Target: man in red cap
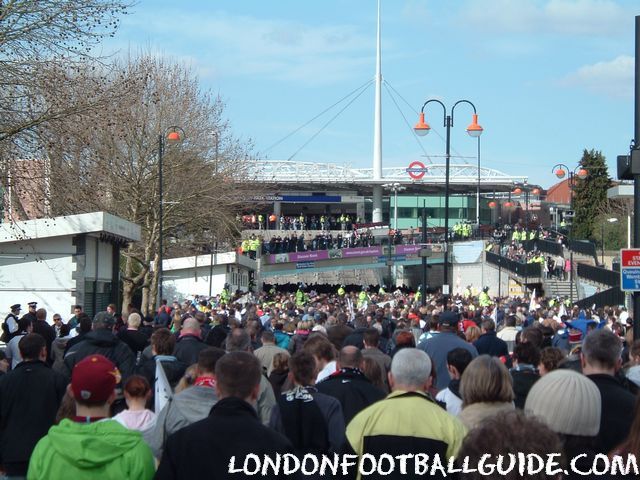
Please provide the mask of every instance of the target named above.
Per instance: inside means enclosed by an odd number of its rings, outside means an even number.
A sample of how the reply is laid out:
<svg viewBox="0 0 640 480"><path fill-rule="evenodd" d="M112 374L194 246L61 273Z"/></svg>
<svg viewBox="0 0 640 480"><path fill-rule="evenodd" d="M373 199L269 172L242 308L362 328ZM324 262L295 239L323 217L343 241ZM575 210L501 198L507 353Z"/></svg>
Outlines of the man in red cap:
<svg viewBox="0 0 640 480"><path fill-rule="evenodd" d="M113 362L101 355L96 354L86 357L75 365L67 392L75 400L76 414L72 419L65 419L50 429L48 434L38 442L29 463L27 479L58 478L100 478L151 479L154 474L154 462L152 454L139 432L129 430L116 421L108 419L111 405L116 397L115 386L120 380L120 374Z"/></svg>

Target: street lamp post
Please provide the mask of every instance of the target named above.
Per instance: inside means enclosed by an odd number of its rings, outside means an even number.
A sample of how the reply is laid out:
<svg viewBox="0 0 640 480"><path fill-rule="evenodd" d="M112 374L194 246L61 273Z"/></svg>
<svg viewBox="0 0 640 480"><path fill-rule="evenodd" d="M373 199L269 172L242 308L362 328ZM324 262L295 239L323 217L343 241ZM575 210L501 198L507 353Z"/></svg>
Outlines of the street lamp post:
<svg viewBox="0 0 640 480"><path fill-rule="evenodd" d="M552 172L560 179L564 178L568 171L569 177L568 185L570 192L570 208L573 212L574 204L574 195L575 179L577 178L583 180L588 176L588 172L586 169L579 165L573 170L569 169L565 164L559 163L553 167ZM570 255L570 303L573 304L574 278L574 267L573 250L569 247ZM573 232L573 219L569 228L568 229L568 237L571 241Z"/></svg>
<svg viewBox="0 0 640 480"><path fill-rule="evenodd" d="M163 251L164 221L163 217L164 213L163 204L163 160L165 145L181 143L185 136L184 131L181 127L175 126L171 126L165 130L164 134L159 134L158 139L158 193L159 197L158 212L159 231L158 252L157 279L157 304L158 308L162 304L163 294Z"/></svg>
<svg viewBox="0 0 640 480"><path fill-rule="evenodd" d="M479 233L480 225L480 193L481 187L480 189L481 184L480 157L480 134L477 137L477 180L476 203L476 223Z"/></svg>
<svg viewBox="0 0 640 480"><path fill-rule="evenodd" d="M529 238L529 234L528 236L530 221L529 211L530 199L530 193L536 196L540 194L540 188L536 186L531 186L526 181L521 184L517 184L513 191L514 194L518 195L525 194L525 222L524 226L527 237L527 241Z"/></svg>
<svg viewBox="0 0 640 480"><path fill-rule="evenodd" d="M398 227L398 193L407 189L398 182L393 183L383 184L382 187L394 193L394 225L393 229L397 231Z"/></svg>
<svg viewBox="0 0 640 480"><path fill-rule="evenodd" d="M394 194L394 224L393 229L397 234L398 228L398 192L406 190L406 188L397 182L392 183L384 184L383 183L382 187L393 192ZM392 243L392 239L390 235L389 240L389 256L388 263L392 263L393 267L392 281L397 283L397 266L392 259L391 253ZM390 270L392 265L389 265Z"/></svg>
<svg viewBox="0 0 640 480"><path fill-rule="evenodd" d="M472 137L477 138L482 134L483 129L477 122L478 117L476 108L474 104L467 100L459 100L452 105L450 115L447 114L446 106L440 100L434 99L429 99L422 105L418 123L413 127L417 135L422 136L428 134L431 128L425 121L425 115L424 111L427 105L432 102L438 103L442 106L444 114L444 125L446 128L446 150L445 181L445 228L443 278L443 294L448 294L449 284L449 268L448 263L449 253L448 249L449 239L449 195L450 173L450 130L453 125L454 117L454 113L456 106L462 103L468 104L473 108L472 122L467 128L467 133Z"/></svg>

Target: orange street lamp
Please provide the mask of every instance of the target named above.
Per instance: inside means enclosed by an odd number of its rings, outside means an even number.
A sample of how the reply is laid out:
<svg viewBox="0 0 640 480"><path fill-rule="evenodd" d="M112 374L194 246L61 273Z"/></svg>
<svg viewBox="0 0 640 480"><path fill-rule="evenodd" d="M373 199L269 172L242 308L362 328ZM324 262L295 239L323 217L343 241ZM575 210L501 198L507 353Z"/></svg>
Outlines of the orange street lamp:
<svg viewBox="0 0 640 480"><path fill-rule="evenodd" d="M447 108L442 101L435 99L430 99L423 104L419 115L419 119L414 128L415 133L420 136L426 136L432 128L426 123L424 111L428 104L433 102L437 103L443 108L444 116L444 127L446 127L446 152L445 181L445 214L444 225L445 229L443 275L443 292L444 290L444 285L449 285L449 264L448 260L449 256L448 250L449 232L449 194L450 172L450 130L453 124L455 108L461 103L465 103L471 106L473 110L472 124L467 127L467 133L471 136L478 139L478 152L480 147L479 138L482 133L483 129L477 122L477 111L475 105L471 102L467 100L459 100L451 107L450 116L447 112ZM478 154L478 169L477 202L476 211L478 223L479 223L479 203L480 181L480 158ZM427 285L423 285L423 289L426 289ZM424 290L423 293L424 297L426 297Z"/></svg>

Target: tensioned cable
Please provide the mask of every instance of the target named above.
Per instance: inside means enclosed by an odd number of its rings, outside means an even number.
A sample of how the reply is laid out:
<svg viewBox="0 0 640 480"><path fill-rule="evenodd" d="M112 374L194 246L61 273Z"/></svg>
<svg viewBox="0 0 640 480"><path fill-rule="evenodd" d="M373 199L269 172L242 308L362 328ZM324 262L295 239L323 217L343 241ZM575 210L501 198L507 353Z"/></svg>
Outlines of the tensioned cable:
<svg viewBox="0 0 640 480"><path fill-rule="evenodd" d="M357 92L364 89L370 85L373 81L373 79L366 81L363 85L358 87L312 118L267 148L264 152L265 153L269 151L277 146L292 136L336 106Z"/></svg>
<svg viewBox="0 0 640 480"><path fill-rule="evenodd" d="M429 155L423 145L418 139L414 132L413 128L400 108L392 92L389 88L388 83L384 80L384 86L397 109L404 121L407 126L411 132L412 136L415 140L418 145L423 152L425 157L429 160L430 163L433 163Z"/></svg>
<svg viewBox="0 0 640 480"><path fill-rule="evenodd" d="M393 86L389 82L385 80L385 84L388 84L391 89L403 100L417 116L419 112L415 110L415 109ZM457 157L463 158L465 164L469 165L469 162L455 149L450 147L451 151L453 151ZM446 139L440 133L440 132L432 127L431 128L442 141L446 143Z"/></svg>
<svg viewBox="0 0 640 480"><path fill-rule="evenodd" d="M292 160L296 155L310 143L343 112L364 93L367 89L373 82L372 81L367 84L366 88L364 88L328 121L307 141L292 154L287 160Z"/></svg>

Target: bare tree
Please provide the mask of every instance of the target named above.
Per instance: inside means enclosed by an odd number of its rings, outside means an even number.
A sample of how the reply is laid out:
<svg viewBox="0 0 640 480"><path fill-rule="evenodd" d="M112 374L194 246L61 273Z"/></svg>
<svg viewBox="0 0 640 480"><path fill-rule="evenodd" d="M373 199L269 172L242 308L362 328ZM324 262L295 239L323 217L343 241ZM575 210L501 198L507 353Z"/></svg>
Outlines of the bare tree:
<svg viewBox="0 0 640 480"><path fill-rule="evenodd" d="M2 85L0 92L0 144L5 141L44 122L75 114L100 105L101 99L90 96L68 103L59 103L54 110L48 102L42 102L41 97L56 90L56 85L48 82L51 64L63 65L70 73L79 65L93 59L92 48L104 37L113 36L119 24L119 19L127 10L129 4L121 0L0 0L0 81Z"/></svg>
<svg viewBox="0 0 640 480"><path fill-rule="evenodd" d="M165 148L163 160L163 234L178 240L166 250L177 254L191 251L213 232L219 239L225 239L237 232L236 213L250 203L250 193L258 187L247 182L237 183L238 178L248 178L247 161L251 159L252 145L233 136L229 124L223 117L224 104L220 98L200 88L198 79L189 68L147 55L142 55L117 66L112 78L103 88L121 87L123 93L99 112L88 111L78 115L79 121L66 117L49 121L38 129L40 142L46 150L51 172L51 206L53 214L65 214L99 210L106 210L142 225L143 242L129 246L124 255L122 274L124 284L123 305L128 305L137 289L142 288L142 310L147 312L153 309L157 280L156 272L151 270L151 264L159 260L158 241L160 235L158 177L158 138L169 126L180 126L186 134L183 143ZM88 79L84 85L87 95L101 94L92 90L96 86Z"/></svg>

